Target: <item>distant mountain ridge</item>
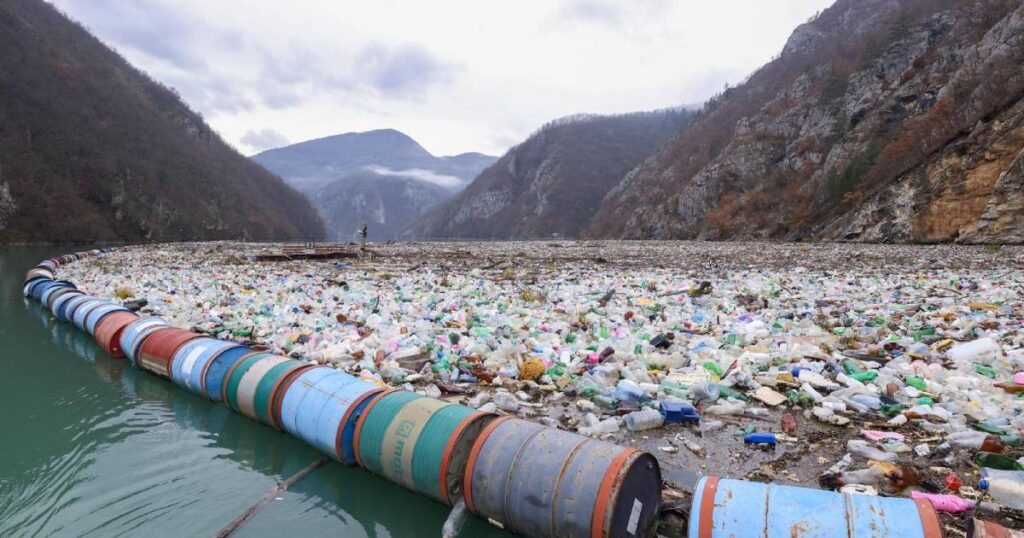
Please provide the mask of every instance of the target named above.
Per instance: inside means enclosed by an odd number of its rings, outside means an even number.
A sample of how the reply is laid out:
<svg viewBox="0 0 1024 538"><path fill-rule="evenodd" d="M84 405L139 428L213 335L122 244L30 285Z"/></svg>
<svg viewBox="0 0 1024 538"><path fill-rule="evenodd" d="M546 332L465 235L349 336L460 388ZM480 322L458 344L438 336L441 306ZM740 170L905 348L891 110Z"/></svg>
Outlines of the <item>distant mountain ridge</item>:
<svg viewBox="0 0 1024 538"><path fill-rule="evenodd" d="M621 181L624 175L649 156L678 131L692 113L684 108L617 115L576 115L549 122L480 174L465 190L421 219L413 222L405 231L405 237L452 238L489 238L500 239L549 237L553 234L576 236L585 230L607 192Z"/></svg>
<svg viewBox="0 0 1024 538"><path fill-rule="evenodd" d="M156 83L78 25L41 0L0 0L0 242L106 241L119 242L230 239L320 239L323 235L323 226L306 200L281 180L234 151L170 89Z"/></svg>
<svg viewBox="0 0 1024 538"><path fill-rule="evenodd" d="M325 222L330 238L337 240L349 240L364 221L368 226L371 239L378 240L393 238L413 220L458 192L497 158L478 153L470 153L441 157L434 156L408 135L393 129L381 129L366 132L341 134L294 144L261 152L251 159L278 175L309 198Z"/></svg>

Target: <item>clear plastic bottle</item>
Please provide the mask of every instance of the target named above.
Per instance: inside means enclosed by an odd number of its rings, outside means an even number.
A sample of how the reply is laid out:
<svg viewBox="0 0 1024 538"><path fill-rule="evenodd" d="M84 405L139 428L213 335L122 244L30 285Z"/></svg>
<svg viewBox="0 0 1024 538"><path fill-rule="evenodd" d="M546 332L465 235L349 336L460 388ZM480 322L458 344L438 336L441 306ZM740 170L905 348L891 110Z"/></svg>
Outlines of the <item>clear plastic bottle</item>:
<svg viewBox="0 0 1024 538"><path fill-rule="evenodd" d="M1017 509L1024 509L1024 471L1014 471L983 468L980 473L981 477L979 484L980 489L984 490L996 501L1006 507Z"/></svg>
<svg viewBox="0 0 1024 538"><path fill-rule="evenodd" d="M659 428L664 424L664 419L659 411L652 409L646 409L630 413L625 416L625 424L627 429L631 431L640 431Z"/></svg>
<svg viewBox="0 0 1024 538"><path fill-rule="evenodd" d="M851 453L866 459L890 462L896 461L898 458L897 454L883 451L876 448L866 441L860 440L851 440L847 442L847 450Z"/></svg>
<svg viewBox="0 0 1024 538"><path fill-rule="evenodd" d="M724 402L710 406L704 409L703 413L707 415L737 415L743 413L745 406L744 402Z"/></svg>
<svg viewBox="0 0 1024 538"><path fill-rule="evenodd" d="M593 426L586 426L578 429L578 433L585 436L596 437L604 434L613 433L619 430L619 425L617 419L613 418L609 418L600 422Z"/></svg>

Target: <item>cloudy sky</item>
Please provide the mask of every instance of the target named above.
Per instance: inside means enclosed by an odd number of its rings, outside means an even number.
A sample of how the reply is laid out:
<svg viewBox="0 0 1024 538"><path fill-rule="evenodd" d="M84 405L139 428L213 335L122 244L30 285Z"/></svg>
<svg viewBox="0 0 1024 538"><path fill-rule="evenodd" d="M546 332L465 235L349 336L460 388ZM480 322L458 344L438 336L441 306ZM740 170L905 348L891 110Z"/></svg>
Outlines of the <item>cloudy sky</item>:
<svg viewBox="0 0 1024 538"><path fill-rule="evenodd" d="M409 134L437 156L472 151L500 154L548 120L576 112L614 113L699 103L729 83L736 83L780 51L791 31L833 0L576 0L464 1L214 0L53 0L54 4L158 80L177 89L188 104L243 153L345 132L393 127Z"/></svg>

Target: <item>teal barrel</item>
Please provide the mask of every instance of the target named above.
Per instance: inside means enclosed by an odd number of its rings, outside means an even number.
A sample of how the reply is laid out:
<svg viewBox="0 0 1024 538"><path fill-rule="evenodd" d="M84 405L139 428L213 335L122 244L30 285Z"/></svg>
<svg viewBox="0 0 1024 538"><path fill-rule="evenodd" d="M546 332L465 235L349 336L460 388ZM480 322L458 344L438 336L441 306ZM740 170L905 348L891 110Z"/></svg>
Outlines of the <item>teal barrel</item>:
<svg viewBox="0 0 1024 538"><path fill-rule="evenodd" d="M293 375L312 368L314 365L285 357L272 356L265 358L252 366L241 379L238 390L239 394L238 401L239 410L245 415L270 426L280 428L279 423L274 419L273 406L275 395L283 384Z"/></svg>
<svg viewBox="0 0 1024 538"><path fill-rule="evenodd" d="M222 401L223 397L222 389L224 380L236 364L251 355L261 353L245 346L227 348L214 354L203 366L199 374L202 381L200 392L208 398L214 401Z"/></svg>
<svg viewBox="0 0 1024 538"><path fill-rule="evenodd" d="M176 384L194 393L202 394L203 371L208 363L219 353L229 348L243 346L214 338L202 337L185 343L177 352L172 363L171 380Z"/></svg>
<svg viewBox="0 0 1024 538"><path fill-rule="evenodd" d="M383 392L383 388L329 367L321 367L303 371L283 384L276 398L275 409L276 421L283 430L305 441L322 452L348 465L355 465L354 440L355 426L364 409L372 400Z"/></svg>
<svg viewBox="0 0 1024 538"><path fill-rule="evenodd" d="M839 536L850 538L898 537L905 538L941 538L942 532L938 517L932 505L926 501L918 502L910 499L851 494L706 476L700 479L696 486L690 514L688 538L723 538L737 536L828 538Z"/></svg>
<svg viewBox="0 0 1024 538"><path fill-rule="evenodd" d="M263 359L276 356L271 353L262 352L248 355L243 359L233 364L226 373L223 378L221 391L225 405L237 412L240 412L239 403L239 386L243 378L252 367Z"/></svg>
<svg viewBox="0 0 1024 538"><path fill-rule="evenodd" d="M657 460L648 453L509 417L502 417L490 423L476 441L465 468L464 493L467 508L473 513L522 535L534 537L550 536L587 538L636 537L652 537L657 527L661 489L661 476Z"/></svg>
<svg viewBox="0 0 1024 538"><path fill-rule="evenodd" d="M157 330L169 327L169 323L162 318L153 316L142 318L136 321L123 328L120 338L120 348L130 362L134 365L138 366L138 357L142 342L151 334Z"/></svg>
<svg viewBox="0 0 1024 538"><path fill-rule="evenodd" d="M368 405L356 425L354 447L357 463L366 469L417 492L449 505L453 504L462 493L462 473L474 441L486 425L494 419L493 415L481 413L471 408L434 399L406 391L394 391L376 399Z"/></svg>

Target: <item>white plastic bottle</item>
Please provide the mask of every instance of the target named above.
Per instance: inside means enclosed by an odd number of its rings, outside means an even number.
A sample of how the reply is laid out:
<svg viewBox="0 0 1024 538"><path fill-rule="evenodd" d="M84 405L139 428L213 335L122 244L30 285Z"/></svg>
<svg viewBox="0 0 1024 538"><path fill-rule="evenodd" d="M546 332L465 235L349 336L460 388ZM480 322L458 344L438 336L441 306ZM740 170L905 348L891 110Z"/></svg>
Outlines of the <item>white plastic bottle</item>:
<svg viewBox="0 0 1024 538"><path fill-rule="evenodd" d="M981 477L979 488L985 491L996 501L1006 507L1017 509L1024 509L1024 471L1015 471L983 468L980 473Z"/></svg>
<svg viewBox="0 0 1024 538"><path fill-rule="evenodd" d="M625 424L628 430L633 431L640 431L658 428L663 425L664 419L660 412L654 409L646 409L630 413L625 416Z"/></svg>

